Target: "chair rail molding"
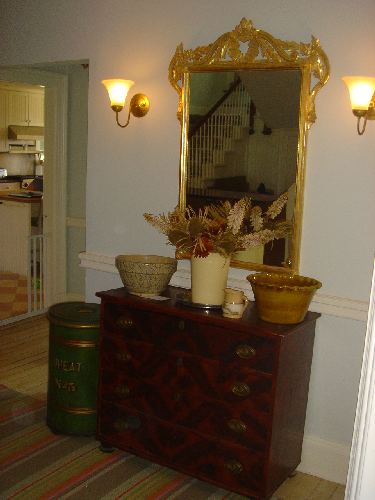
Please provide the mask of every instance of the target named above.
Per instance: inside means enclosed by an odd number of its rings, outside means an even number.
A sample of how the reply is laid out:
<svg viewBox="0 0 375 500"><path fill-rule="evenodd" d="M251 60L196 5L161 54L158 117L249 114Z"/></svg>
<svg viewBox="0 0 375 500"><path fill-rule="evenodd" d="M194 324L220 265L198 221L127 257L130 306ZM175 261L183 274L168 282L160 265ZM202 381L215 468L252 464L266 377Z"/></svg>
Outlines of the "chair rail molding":
<svg viewBox="0 0 375 500"><path fill-rule="evenodd" d="M368 302L320 293L316 293L310 306L310 310L324 314L344 318L366 322L369 304ZM87 251L79 254L80 266L84 268L117 274L118 272L115 266L115 257ZM178 268L171 280L170 285L179 286L185 288L190 288L190 269ZM239 289L244 291L248 298L253 299L252 289L246 280L232 277L229 275L228 282L228 286Z"/></svg>

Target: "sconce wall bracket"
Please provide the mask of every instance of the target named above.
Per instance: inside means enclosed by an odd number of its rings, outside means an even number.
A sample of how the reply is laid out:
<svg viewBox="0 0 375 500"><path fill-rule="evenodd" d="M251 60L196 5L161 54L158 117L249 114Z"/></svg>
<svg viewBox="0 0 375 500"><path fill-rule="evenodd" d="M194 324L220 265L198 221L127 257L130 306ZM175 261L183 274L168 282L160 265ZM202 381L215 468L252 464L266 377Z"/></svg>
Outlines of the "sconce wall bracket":
<svg viewBox="0 0 375 500"><path fill-rule="evenodd" d="M133 96L130 102L130 110L134 117L141 117L145 116L148 112L150 107L149 100L146 95L142 94L143 93L138 93Z"/></svg>

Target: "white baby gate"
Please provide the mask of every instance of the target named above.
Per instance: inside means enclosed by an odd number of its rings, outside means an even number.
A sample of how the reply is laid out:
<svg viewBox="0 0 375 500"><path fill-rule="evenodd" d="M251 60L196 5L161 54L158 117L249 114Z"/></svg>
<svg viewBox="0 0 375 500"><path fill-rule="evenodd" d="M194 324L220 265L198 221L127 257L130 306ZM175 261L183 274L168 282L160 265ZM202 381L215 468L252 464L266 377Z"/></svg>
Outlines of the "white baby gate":
<svg viewBox="0 0 375 500"><path fill-rule="evenodd" d="M43 234L30 235L27 239L27 255L26 259L27 263L26 269L27 285L27 301L23 310L6 319L0 320L0 325L4 325L8 324L44 313L47 309L48 298L47 297L48 290L47 279L47 237Z"/></svg>
<svg viewBox="0 0 375 500"><path fill-rule="evenodd" d="M28 308L27 317L40 314L46 311L47 297L47 283L46 260L47 250L46 252L47 239L44 234L37 234L29 237L29 247L30 263L28 271Z"/></svg>

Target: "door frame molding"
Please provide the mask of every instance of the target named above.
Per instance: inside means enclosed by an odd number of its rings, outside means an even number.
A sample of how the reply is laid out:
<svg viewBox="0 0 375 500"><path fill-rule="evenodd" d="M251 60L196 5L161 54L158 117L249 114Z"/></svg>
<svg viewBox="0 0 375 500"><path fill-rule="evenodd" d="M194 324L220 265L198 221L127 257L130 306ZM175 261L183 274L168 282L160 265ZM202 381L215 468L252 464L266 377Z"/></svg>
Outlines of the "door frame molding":
<svg viewBox="0 0 375 500"><path fill-rule="evenodd" d="M68 79L67 75L38 70L30 66L8 66L0 68L0 80L21 83L40 85L45 86L45 152L44 189L43 204L45 233L47 237L47 272L48 282L47 305L66 300L66 189L67 161L67 126L68 104Z"/></svg>
<svg viewBox="0 0 375 500"><path fill-rule="evenodd" d="M356 413L347 480L345 496L345 500L368 500L373 497L375 485L374 471L375 463L375 396L374 392L375 380L375 258L374 261L372 282L366 334L359 389Z"/></svg>

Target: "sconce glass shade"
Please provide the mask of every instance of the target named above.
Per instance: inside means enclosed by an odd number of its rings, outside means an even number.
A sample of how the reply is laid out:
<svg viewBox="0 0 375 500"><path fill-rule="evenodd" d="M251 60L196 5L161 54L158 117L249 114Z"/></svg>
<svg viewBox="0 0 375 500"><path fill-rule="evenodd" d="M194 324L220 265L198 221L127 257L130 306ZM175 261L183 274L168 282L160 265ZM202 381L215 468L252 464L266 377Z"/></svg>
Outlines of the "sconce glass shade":
<svg viewBox="0 0 375 500"><path fill-rule="evenodd" d="M117 79L109 79L105 80L102 80L103 85L105 86L108 92L111 104L112 109L118 112L122 110L125 104L125 102L129 89L134 85L134 81L129 80Z"/></svg>
<svg viewBox="0 0 375 500"><path fill-rule="evenodd" d="M371 77L353 76L347 76L342 78L348 88L350 96L351 104L353 112L358 111L366 111L368 110L373 96L375 92L375 78Z"/></svg>

